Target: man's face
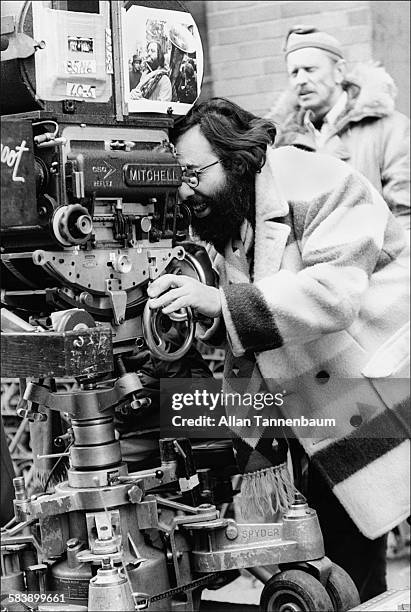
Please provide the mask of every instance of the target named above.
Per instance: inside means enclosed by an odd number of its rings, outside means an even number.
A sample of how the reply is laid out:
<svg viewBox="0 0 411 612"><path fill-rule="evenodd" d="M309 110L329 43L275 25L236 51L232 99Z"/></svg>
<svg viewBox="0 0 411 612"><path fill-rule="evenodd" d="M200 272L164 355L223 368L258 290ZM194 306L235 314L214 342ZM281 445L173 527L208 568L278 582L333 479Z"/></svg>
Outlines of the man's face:
<svg viewBox="0 0 411 612"><path fill-rule="evenodd" d="M236 236L249 210L251 189L254 189L254 182L250 184L244 177L235 176L224 169L221 163L217 163L200 174L198 186L193 187L188 183L183 183L179 190L180 201L187 205L192 214L192 229L203 241L210 242L220 250L231 238ZM209 142L202 133L199 126L194 126L178 138L176 145L179 163L191 170L196 170L213 163L218 159Z"/></svg>
<svg viewBox="0 0 411 612"><path fill-rule="evenodd" d="M151 67L154 69L158 67L158 58L157 45L153 43L152 43L148 45L147 50L147 60Z"/></svg>
<svg viewBox="0 0 411 612"><path fill-rule="evenodd" d="M226 173L221 164L216 164L206 170L200 176L198 186L193 189L189 183L183 183L179 191L180 201L188 203L194 215L200 218L207 217L211 212L211 207L206 205L209 198L213 198L219 190L225 186L227 181ZM198 126L194 126L178 138L176 145L179 163L191 170L196 170L215 162L218 158L214 152L209 142L204 136Z"/></svg>
<svg viewBox="0 0 411 612"><path fill-rule="evenodd" d="M341 84L343 79L342 62L334 62L325 51L315 48L305 48L291 52L287 58L287 69L291 86L295 92L302 109L312 110L317 117L322 117L333 107L341 93Z"/></svg>

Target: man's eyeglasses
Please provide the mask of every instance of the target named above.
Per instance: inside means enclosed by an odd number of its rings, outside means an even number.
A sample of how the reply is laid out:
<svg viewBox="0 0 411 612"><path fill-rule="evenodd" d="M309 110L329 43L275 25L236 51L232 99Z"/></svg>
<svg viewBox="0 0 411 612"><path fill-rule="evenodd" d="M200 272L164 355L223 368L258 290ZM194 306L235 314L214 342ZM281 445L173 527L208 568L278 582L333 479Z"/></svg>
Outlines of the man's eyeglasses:
<svg viewBox="0 0 411 612"><path fill-rule="evenodd" d="M183 173L182 180L186 183L193 189L197 188L200 181L201 175L208 169L221 162L217 160L207 165L196 169L191 169L183 166L182 169Z"/></svg>

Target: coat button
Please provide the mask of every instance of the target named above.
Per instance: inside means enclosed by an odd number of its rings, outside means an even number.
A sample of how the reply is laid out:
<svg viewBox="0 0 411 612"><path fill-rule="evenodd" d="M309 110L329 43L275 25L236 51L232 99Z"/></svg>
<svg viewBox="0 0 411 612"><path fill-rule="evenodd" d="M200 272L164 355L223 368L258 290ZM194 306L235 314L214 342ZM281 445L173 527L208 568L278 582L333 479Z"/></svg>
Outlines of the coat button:
<svg viewBox="0 0 411 612"><path fill-rule="evenodd" d="M361 416L359 415L353 415L350 419L350 424L354 427L358 427L362 424L363 420Z"/></svg>
<svg viewBox="0 0 411 612"><path fill-rule="evenodd" d="M321 384L325 384L329 381L330 377L330 374L324 370L320 370L315 376L317 383Z"/></svg>

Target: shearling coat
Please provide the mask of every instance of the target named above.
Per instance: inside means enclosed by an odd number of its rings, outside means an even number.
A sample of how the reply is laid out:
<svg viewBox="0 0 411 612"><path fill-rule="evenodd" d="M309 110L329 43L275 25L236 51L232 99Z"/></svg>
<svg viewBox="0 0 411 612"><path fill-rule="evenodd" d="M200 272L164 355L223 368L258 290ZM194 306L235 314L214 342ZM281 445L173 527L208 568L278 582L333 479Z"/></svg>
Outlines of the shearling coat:
<svg viewBox="0 0 411 612"><path fill-rule="evenodd" d="M289 91L282 95L267 117L276 123L278 131L275 146L295 145L307 149L331 154L349 163L356 169L365 175L382 195L394 214L399 217L405 229L410 229L410 123L408 118L395 110L395 102L396 88L391 78L381 66L360 63L348 77L344 86L348 94L348 101L343 113L338 118L321 149L317 149L311 123L304 120L306 113L299 105L295 94Z"/></svg>
<svg viewBox="0 0 411 612"><path fill-rule="evenodd" d="M271 391L286 390L283 412L285 417L336 418L336 426L323 430L302 426L293 428L308 453L322 471L334 492L361 531L369 538L376 538L406 518L410 511L409 470L408 387L409 307L408 244L406 233L368 180L341 161L327 155L315 155L290 146L268 151L266 163L255 181L256 217L253 240L255 261L248 278L235 270L236 253L227 251L224 256L211 249L210 256L218 274L223 307L222 319L206 332L204 339L210 341L219 335L218 325L224 323L229 349L235 357L254 352L260 372Z"/></svg>

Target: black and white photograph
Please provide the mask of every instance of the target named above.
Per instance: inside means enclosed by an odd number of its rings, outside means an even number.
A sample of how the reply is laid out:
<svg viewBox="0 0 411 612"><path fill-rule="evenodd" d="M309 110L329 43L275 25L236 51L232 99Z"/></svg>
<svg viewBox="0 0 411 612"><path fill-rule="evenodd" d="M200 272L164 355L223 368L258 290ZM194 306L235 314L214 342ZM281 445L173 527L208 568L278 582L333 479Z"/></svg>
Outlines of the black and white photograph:
<svg viewBox="0 0 411 612"><path fill-rule="evenodd" d="M29 0L1 2L1 195L0 208L1 420L1 541L0 612L407 612L411 607L410 208L410 2L362 0Z"/></svg>
<svg viewBox="0 0 411 612"><path fill-rule="evenodd" d="M189 13L146 8L134 5L123 11L123 39L129 77L125 82L126 98L130 112L164 112L169 108L180 114L186 112L199 95L203 71L203 60L201 42L196 24Z"/></svg>

